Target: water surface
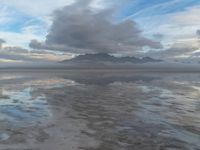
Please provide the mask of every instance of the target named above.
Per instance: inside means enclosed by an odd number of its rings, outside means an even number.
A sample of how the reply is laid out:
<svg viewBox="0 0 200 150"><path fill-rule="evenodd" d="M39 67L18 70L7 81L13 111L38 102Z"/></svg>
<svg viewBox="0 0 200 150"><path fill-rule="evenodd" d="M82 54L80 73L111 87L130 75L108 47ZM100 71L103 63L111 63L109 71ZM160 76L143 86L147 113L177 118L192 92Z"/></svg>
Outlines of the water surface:
<svg viewBox="0 0 200 150"><path fill-rule="evenodd" d="M57 73L47 72L38 72L10 73L0 73L0 80L0 149L5 150L23 150L27 149L36 150L52 149L65 150L129 150L200 150L200 74L186 73L137 73L130 71L84 71L65 71Z"/></svg>

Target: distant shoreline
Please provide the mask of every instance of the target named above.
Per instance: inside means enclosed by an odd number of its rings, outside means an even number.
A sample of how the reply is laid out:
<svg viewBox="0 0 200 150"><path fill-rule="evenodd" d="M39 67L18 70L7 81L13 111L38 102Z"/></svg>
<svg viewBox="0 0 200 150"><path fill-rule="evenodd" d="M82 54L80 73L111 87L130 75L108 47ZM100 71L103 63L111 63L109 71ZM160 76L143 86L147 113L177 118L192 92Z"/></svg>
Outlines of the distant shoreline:
<svg viewBox="0 0 200 150"><path fill-rule="evenodd" d="M0 73L7 73L12 72L18 73L23 72L23 73L27 72L40 73L44 72L43 73L47 72L49 73L53 73L76 72L103 72L108 73L117 72L121 72L138 73L200 73L200 69L196 70L191 68L192 69L185 69L173 68L171 69L167 68L167 71L164 67L163 69L159 68L148 68L150 69L143 68L139 69L125 68L0 68Z"/></svg>

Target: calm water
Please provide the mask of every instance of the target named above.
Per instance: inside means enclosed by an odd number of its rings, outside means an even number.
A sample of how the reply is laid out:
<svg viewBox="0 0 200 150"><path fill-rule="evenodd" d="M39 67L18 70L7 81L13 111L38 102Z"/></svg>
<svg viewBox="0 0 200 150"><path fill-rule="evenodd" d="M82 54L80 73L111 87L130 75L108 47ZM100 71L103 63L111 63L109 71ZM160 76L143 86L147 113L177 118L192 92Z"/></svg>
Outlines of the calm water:
<svg viewBox="0 0 200 150"><path fill-rule="evenodd" d="M46 149L69 150L169 150L200 150L200 74L184 73L140 73L113 71L109 73L108 71L72 71L56 73L49 72L37 73L33 72L22 73L0 73L0 150L42 150Z"/></svg>

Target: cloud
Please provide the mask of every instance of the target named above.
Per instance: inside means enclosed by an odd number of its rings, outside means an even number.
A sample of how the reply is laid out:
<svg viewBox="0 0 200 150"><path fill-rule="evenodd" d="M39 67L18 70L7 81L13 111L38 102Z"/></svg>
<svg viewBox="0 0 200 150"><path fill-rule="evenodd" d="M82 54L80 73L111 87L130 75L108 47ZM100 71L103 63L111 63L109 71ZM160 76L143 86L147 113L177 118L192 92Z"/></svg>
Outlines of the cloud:
<svg viewBox="0 0 200 150"><path fill-rule="evenodd" d="M199 23L200 19L199 15L200 11L200 2L198 1L178 0L172 0L170 1L166 1L167 5L165 5L165 2L158 1L160 2L162 6L157 5L152 5L152 3L150 3L152 7L150 7L146 9L140 8L144 6L142 5L139 7L141 11L139 14L137 12L133 14L133 16L136 21L144 31L144 34L149 37L156 33L160 33L164 35L163 40L162 38L162 43L166 50L169 46L172 46L174 42L179 42L179 40L186 40L190 41L192 38L196 38L196 36L194 33L198 28L199 30Z"/></svg>
<svg viewBox="0 0 200 150"><path fill-rule="evenodd" d="M29 0L8 0L10 1L4 0L0 0L0 37L2 37L7 41L6 45L9 46L22 46L27 47L27 46L31 39L35 39L41 40L44 38L51 23L51 17L48 16L54 11L54 10L69 4L73 2L75 0L58 0L54 1L50 0L33 0L35 1ZM38 10L38 6L40 7L39 12Z"/></svg>
<svg viewBox="0 0 200 150"><path fill-rule="evenodd" d="M4 45L11 46L23 46L25 47L29 43L31 39L36 38L42 40L44 37L42 35L38 35L31 33L23 32L15 33L17 32L4 31L0 31L0 37L2 37L8 42Z"/></svg>
<svg viewBox="0 0 200 150"><path fill-rule="evenodd" d="M6 43L6 41L5 40L0 38L0 44Z"/></svg>
<svg viewBox="0 0 200 150"><path fill-rule="evenodd" d="M200 30L199 28L196 32L196 34L198 37L199 39L200 37Z"/></svg>
<svg viewBox="0 0 200 150"><path fill-rule="evenodd" d="M0 38L0 51L2 48L2 44L7 42L5 40Z"/></svg>
<svg viewBox="0 0 200 150"><path fill-rule="evenodd" d="M153 34L154 39L155 39L159 41L163 39L164 35L159 33L154 33L156 34Z"/></svg>
<svg viewBox="0 0 200 150"><path fill-rule="evenodd" d="M57 45L51 45L51 46L44 43L42 43L36 40L31 40L30 44L29 42L29 47L33 48L34 49L45 49L52 50L56 49L62 51L67 47L61 46L59 48L59 45L55 46Z"/></svg>
<svg viewBox="0 0 200 150"><path fill-rule="evenodd" d="M98 10L92 9L90 0L80 1L71 5L58 10L54 12L53 19L53 23L46 37L45 42L39 42L35 40L31 40L30 47L36 49L47 49L62 50L70 52L79 53L95 53L99 52L114 53L121 53L129 51L132 52L142 50L143 47L148 47L157 49L162 47L160 43L151 40L142 36L142 30L138 29L137 24L133 21L129 19L123 22L115 23L113 21L114 10L102 9Z"/></svg>
<svg viewBox="0 0 200 150"><path fill-rule="evenodd" d="M0 25L2 25L8 23L10 20L11 22L10 15L8 12L8 8L4 6L1 5L0 8Z"/></svg>
<svg viewBox="0 0 200 150"><path fill-rule="evenodd" d="M11 7L17 10L21 10L20 11L33 16L41 16L48 15L54 10L57 8L61 7L68 4L70 4L75 0L55 0L57 1L51 0L33 0L15 0L1 0L1 4L7 6ZM42 8L38 11L38 7Z"/></svg>
<svg viewBox="0 0 200 150"><path fill-rule="evenodd" d="M183 11L176 13L171 16L171 21L175 21L177 24L182 25L189 25L193 26L195 25L199 25L200 18L198 14L200 13L200 5L194 5L196 6L189 7L187 8Z"/></svg>
<svg viewBox="0 0 200 150"><path fill-rule="evenodd" d="M156 58L167 60L176 60L182 62L199 62L200 50L200 29L196 30L196 34L195 35L193 31L193 34L194 38L178 39L180 40L174 41L174 42L170 47L163 50L157 51L149 51L145 53L139 54L141 55L150 56Z"/></svg>
<svg viewBox="0 0 200 150"><path fill-rule="evenodd" d="M41 50L43 51L37 50L33 50L31 51L27 49L20 47L4 46L6 47L1 48L0 51L0 62L35 62L57 62L63 60L68 59L74 56L70 55L72 54L66 53L54 53L56 52Z"/></svg>
<svg viewBox="0 0 200 150"><path fill-rule="evenodd" d="M161 59L168 60L180 59L184 58L188 58L192 56L194 56L194 55L199 48L199 43L197 39L193 39L195 40L187 41L183 41L178 43L174 43L171 47L164 50L156 51L149 51L145 53L141 54L142 55L148 56Z"/></svg>

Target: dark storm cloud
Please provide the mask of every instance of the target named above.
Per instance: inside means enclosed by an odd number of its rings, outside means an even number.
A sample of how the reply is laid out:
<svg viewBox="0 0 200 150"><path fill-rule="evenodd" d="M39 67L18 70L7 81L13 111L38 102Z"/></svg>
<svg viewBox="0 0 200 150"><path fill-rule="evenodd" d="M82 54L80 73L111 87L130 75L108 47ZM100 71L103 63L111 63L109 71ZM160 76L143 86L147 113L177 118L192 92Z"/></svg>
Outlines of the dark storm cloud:
<svg viewBox="0 0 200 150"><path fill-rule="evenodd" d="M67 48L67 46L63 45L53 44L55 45L49 44L49 45L45 43L37 41L38 40L31 40L30 44L29 42L29 47L30 47L34 49L43 49L52 50L65 51L66 49L69 49L69 47Z"/></svg>
<svg viewBox="0 0 200 150"><path fill-rule="evenodd" d="M160 43L151 40L142 36L142 31L138 29L137 25L134 21L130 20L122 21L124 22L115 23L111 20L114 12L113 10L104 9L99 10L93 9L90 5L91 0L85 0L83 1L79 0L78 2L70 6L67 6L55 12L53 18L53 23L51 27L44 43L39 42L35 40L31 40L30 47L36 49L42 49L61 50L68 51L76 53L97 53L101 52L112 53L123 53L123 51L131 51L129 52L140 50L146 46L152 48L160 48L162 47Z"/></svg>

